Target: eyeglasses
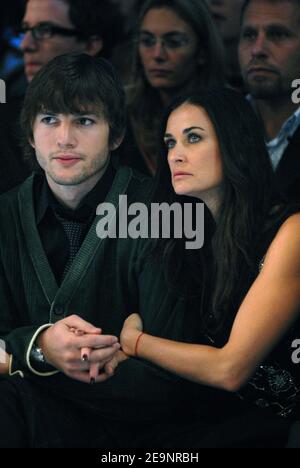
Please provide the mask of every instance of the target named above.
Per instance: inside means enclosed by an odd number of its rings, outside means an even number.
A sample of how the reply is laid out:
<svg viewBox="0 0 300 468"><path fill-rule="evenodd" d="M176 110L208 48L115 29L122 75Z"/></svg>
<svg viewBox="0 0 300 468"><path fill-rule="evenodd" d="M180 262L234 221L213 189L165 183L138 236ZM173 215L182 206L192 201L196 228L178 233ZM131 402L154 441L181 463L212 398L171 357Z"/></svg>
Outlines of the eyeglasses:
<svg viewBox="0 0 300 468"><path fill-rule="evenodd" d="M159 41L161 45L167 49L171 50L175 50L185 46L189 44L189 39L186 35L179 33L173 33L169 35L158 37L152 34L146 33L141 33L138 39L139 45L147 49L150 49L156 46L157 42Z"/></svg>
<svg viewBox="0 0 300 468"><path fill-rule="evenodd" d="M24 35L30 31L32 35L35 40L41 40L48 39L52 37L57 34L64 36L80 36L79 30L66 28L54 25L50 23L40 23L35 26L30 27L23 25L19 28L18 33Z"/></svg>

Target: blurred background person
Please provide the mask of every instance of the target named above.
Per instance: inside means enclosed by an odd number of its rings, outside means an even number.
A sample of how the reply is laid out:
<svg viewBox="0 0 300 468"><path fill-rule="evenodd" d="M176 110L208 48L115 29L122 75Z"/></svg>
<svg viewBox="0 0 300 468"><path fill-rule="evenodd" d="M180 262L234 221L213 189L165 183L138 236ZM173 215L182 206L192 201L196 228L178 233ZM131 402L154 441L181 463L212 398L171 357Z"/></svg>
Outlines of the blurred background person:
<svg viewBox="0 0 300 468"><path fill-rule="evenodd" d="M133 55L133 70L127 88L129 123L129 127L125 141L122 147L122 161L146 173L154 175L156 169L158 153L157 144L157 136L160 120L165 107L169 104L172 99L185 92L211 85L224 84L225 80L222 43L205 1L191 0L148 0L143 5L137 22Z"/></svg>
<svg viewBox="0 0 300 468"><path fill-rule="evenodd" d="M209 5L213 18L223 40L225 50L226 68L226 75L229 82L233 87L241 89L243 88L243 81L241 76L238 58L238 47L241 23L241 11L245 0L208 0Z"/></svg>
<svg viewBox="0 0 300 468"><path fill-rule="evenodd" d="M22 53L20 50L20 41L15 34L15 30L22 20L23 10L23 0L15 0L13 5L5 1L1 7L0 28L0 78L5 80L6 88L7 100L10 100L12 97L22 95L26 87L26 80L23 71L23 64Z"/></svg>
<svg viewBox="0 0 300 468"><path fill-rule="evenodd" d="M117 8L110 0L28 0L20 31L24 36L21 46L23 52L27 79L30 81L40 68L54 57L73 51L86 53L93 56L100 55L109 59L113 46L118 40L122 31L122 21Z"/></svg>
<svg viewBox="0 0 300 468"><path fill-rule="evenodd" d="M242 18L242 29L239 47L239 56L243 79L251 102L260 117L264 130L267 147L275 174L278 189L289 202L300 202L300 105L292 101L292 82L300 77L300 0L246 0Z"/></svg>

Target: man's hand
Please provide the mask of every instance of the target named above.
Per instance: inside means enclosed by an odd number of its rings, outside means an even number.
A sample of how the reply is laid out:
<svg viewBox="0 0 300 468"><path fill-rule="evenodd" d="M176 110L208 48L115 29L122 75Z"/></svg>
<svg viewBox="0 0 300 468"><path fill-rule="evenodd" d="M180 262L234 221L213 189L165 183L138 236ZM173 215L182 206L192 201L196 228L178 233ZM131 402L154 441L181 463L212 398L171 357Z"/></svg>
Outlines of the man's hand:
<svg viewBox="0 0 300 468"><path fill-rule="evenodd" d="M46 361L69 377L82 382L89 383L100 382L108 379L110 376L105 372L97 376L91 382L90 371L90 361L92 355L93 357L93 363L98 366L98 373L115 355L120 347L117 337L108 335L102 335L101 329L97 328L75 315L73 315L58 322L43 332L38 339L38 345L42 348ZM93 348L88 361L82 359L82 349L90 349ZM81 330L80 334L75 333L70 330Z"/></svg>
<svg viewBox="0 0 300 468"><path fill-rule="evenodd" d="M143 323L139 314L131 314L125 321L121 333L120 338L121 346L124 352L129 356L134 356L135 352L136 341L143 330Z"/></svg>

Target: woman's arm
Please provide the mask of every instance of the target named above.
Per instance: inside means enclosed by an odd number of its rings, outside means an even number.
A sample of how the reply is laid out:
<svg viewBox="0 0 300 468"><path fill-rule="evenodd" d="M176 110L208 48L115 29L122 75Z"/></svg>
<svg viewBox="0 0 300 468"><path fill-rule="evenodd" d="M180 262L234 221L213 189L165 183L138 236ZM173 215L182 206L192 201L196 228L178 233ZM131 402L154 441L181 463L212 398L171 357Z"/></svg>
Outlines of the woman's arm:
<svg viewBox="0 0 300 468"><path fill-rule="evenodd" d="M208 346L180 343L143 334L139 339L137 349L137 355L187 379L204 384L236 392L251 376L260 362L268 355L271 350L279 341L299 315L300 305L300 214L291 217L283 224L271 245L267 253L263 269L249 290L238 312L227 344L221 349ZM136 320L136 314L125 323L121 336L121 344L125 353L131 356L135 354L136 341L141 333L141 324L132 325Z"/></svg>

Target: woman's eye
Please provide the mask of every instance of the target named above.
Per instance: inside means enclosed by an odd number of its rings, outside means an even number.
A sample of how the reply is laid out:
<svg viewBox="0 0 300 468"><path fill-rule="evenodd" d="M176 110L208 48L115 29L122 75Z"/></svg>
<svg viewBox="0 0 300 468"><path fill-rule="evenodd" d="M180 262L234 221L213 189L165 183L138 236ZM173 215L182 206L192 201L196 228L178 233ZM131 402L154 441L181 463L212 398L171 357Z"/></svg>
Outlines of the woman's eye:
<svg viewBox="0 0 300 468"><path fill-rule="evenodd" d="M165 140L165 145L168 150L169 150L175 147L175 140L169 139L170 140Z"/></svg>
<svg viewBox="0 0 300 468"><path fill-rule="evenodd" d="M201 139L202 138L198 135L193 133L188 135L188 139L189 143L196 143L200 141Z"/></svg>

